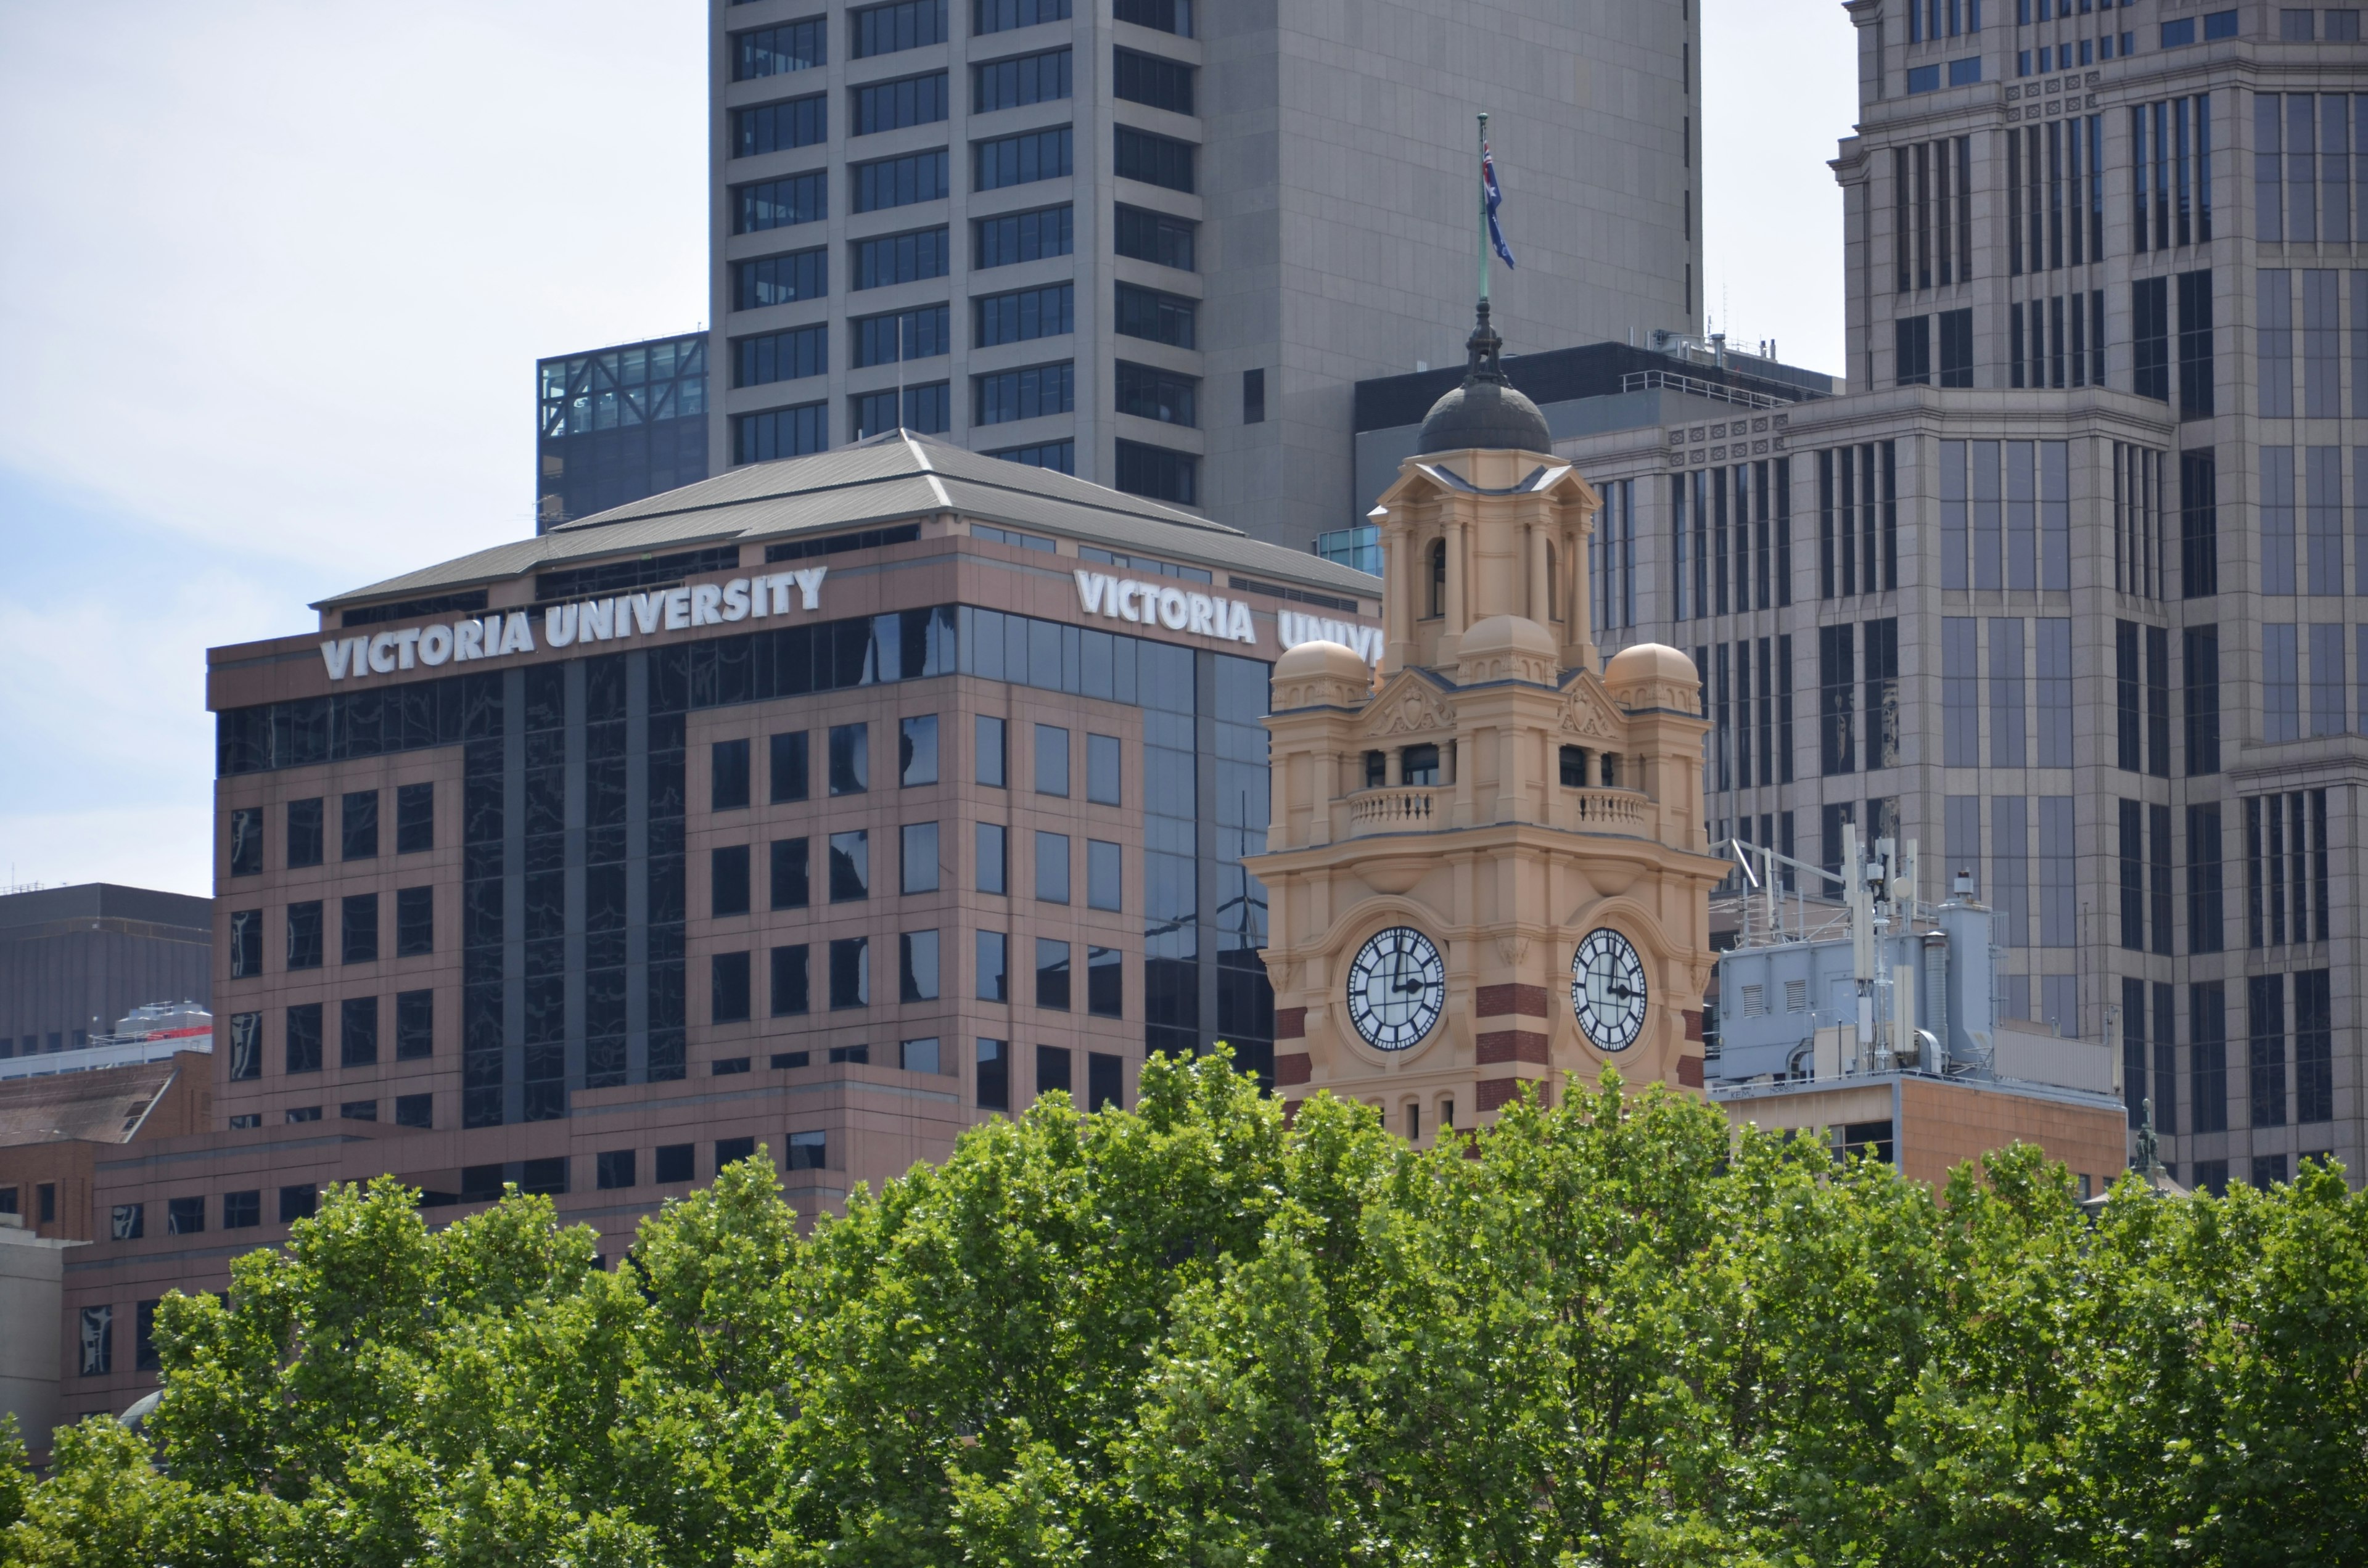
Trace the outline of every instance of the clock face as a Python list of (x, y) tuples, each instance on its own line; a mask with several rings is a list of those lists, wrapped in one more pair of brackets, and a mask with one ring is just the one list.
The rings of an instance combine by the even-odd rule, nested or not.
[(1444, 1006), (1444, 964), (1438, 949), (1425, 935), (1410, 926), (1395, 926), (1379, 932), (1362, 946), (1349, 968), (1346, 998), (1350, 1017), (1363, 1040), (1375, 1049), (1392, 1052), (1409, 1049), (1424, 1039), (1437, 1023)]
[(1572, 1004), (1578, 1026), (1600, 1051), (1619, 1051), (1634, 1044), (1641, 1032), (1646, 1014), (1647, 986), (1644, 967), (1633, 944), (1622, 933), (1601, 926), (1588, 935), (1577, 947), (1572, 964)]

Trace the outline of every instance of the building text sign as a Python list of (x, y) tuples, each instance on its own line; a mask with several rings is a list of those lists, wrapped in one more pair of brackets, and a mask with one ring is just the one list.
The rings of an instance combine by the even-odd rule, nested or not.
[[(1253, 645), (1258, 644), (1258, 628), (1247, 603), (1178, 586), (1175, 583), (1125, 579), (1107, 574), (1080, 570), (1075, 572), (1080, 605), (1087, 614)], [(1382, 657), (1383, 635), (1380, 629), (1285, 610), (1277, 612), (1277, 639), (1282, 650), (1313, 641), (1335, 641), (1354, 650), (1372, 664)]]
[[(542, 643), (554, 648), (656, 634), (820, 609), (819, 593), (827, 567), (814, 568), (549, 606), (543, 609)], [(537, 643), (529, 611), (511, 610), (458, 620), (334, 640), (320, 644), (328, 676), (335, 681), (535, 652)]]

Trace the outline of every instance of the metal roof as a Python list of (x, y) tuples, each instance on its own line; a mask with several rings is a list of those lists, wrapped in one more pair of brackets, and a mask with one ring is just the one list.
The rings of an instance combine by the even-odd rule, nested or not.
[(1139, 553), (1352, 596), (1379, 597), (1382, 580), (1306, 552), (1270, 544), (1193, 514), (1050, 471), (973, 452), (928, 437), (898, 430), (848, 448), (780, 461), (747, 465), (701, 482), (559, 526), (544, 535), (489, 548), (315, 602), (321, 610), (495, 582), (564, 564), (706, 543), (771, 540), (948, 512), (994, 524), (1030, 529), (1124, 553)]

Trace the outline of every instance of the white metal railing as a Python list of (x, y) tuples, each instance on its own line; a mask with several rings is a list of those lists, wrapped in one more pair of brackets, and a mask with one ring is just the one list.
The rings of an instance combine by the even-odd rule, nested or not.
[(1752, 408), (1773, 409), (1792, 406), (1796, 400), (1741, 389), (1668, 371), (1651, 369), (1623, 373), (1622, 390), (1626, 392), (1657, 389), (1674, 391), (1691, 395)]
[(211, 1052), (213, 1047), (211, 1034), (189, 1037), (171, 1037), (100, 1045), (0, 1059), (0, 1080), (51, 1075), (164, 1061), (181, 1051)]

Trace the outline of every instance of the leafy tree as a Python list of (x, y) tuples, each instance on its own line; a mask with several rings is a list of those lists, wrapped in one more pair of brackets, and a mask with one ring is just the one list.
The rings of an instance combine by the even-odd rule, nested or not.
[(1817, 1143), (1732, 1131), (1715, 1107), (1606, 1078), (1417, 1153), (1361, 1107), (1318, 1095), (1289, 1118), (1224, 1059), (1148, 1063), (1137, 1109), (1079, 1115), (1061, 1095), (965, 1134), (951, 1156), (808, 1220), (785, 1206), (762, 1153), (644, 1221), (625, 1267), (604, 1273), (588, 1231), (562, 1227), (548, 1199), (519, 1195), (433, 1232), (396, 1182), (335, 1189), (283, 1247), (238, 1259), (224, 1296), (168, 1297), (157, 1314), (165, 1392), (140, 1435), (102, 1418), (60, 1432), (49, 1477), (28, 1486), (0, 1430), (0, 1545), (9, 1564), (564, 1564), (598, 1568), (903, 1568), (923, 1564), (1363, 1568), (1367, 1565), (2222, 1564), (2368, 1561), (2368, 1201), (2319, 1166), (2271, 1192), (2161, 1201), (2127, 1180), (2092, 1219), (2035, 1150), (1995, 1153), (1935, 1194), (1866, 1159), (1839, 1166)]

